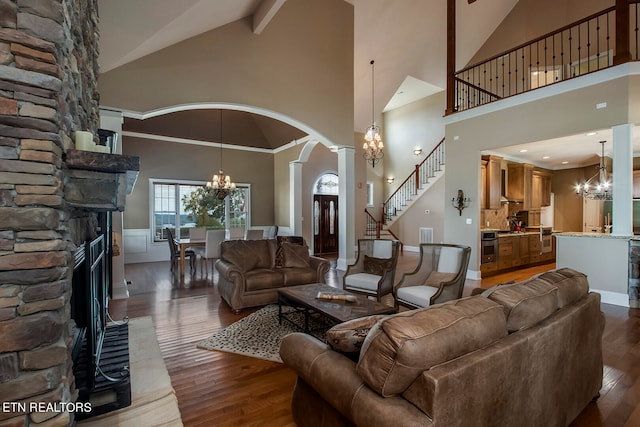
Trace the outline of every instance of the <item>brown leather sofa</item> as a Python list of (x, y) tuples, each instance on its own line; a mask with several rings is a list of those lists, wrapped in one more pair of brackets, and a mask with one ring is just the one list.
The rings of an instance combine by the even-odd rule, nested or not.
[(481, 294), (421, 309), (403, 312), (378, 320), (366, 335), (358, 360), (354, 361), (313, 337), (298, 333), (288, 335), (282, 341), (280, 352), (283, 361), (298, 373), (292, 397), (292, 415), (298, 426), (500, 426), (567, 426), (599, 392), (602, 384), (602, 338), (604, 318), (600, 310), (600, 294), (589, 292), (586, 276), (569, 268), (541, 274), (521, 283), (498, 286)]
[(220, 243), (220, 258), (216, 261), (215, 266), (219, 273), (218, 289), (225, 302), (236, 312), (248, 307), (259, 306), (277, 302), (277, 289), (286, 286), (291, 286), (312, 283), (325, 283), (325, 274), (329, 271), (330, 264), (327, 260), (309, 255), (309, 250), (301, 237), (278, 237), (274, 239), (248, 240), (230, 240)]

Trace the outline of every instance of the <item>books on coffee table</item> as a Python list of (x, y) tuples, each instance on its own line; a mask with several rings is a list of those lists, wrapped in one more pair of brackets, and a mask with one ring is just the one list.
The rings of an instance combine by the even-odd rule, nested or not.
[(353, 295), (337, 294), (325, 292), (317, 292), (316, 299), (336, 300), (340, 300), (348, 302), (356, 302), (357, 300), (355, 296)]

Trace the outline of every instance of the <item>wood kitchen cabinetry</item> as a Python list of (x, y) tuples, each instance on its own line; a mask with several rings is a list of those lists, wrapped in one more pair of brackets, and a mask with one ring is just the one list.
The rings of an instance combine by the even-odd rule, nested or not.
[(480, 270), (483, 277), (507, 271), (556, 261), (556, 240), (555, 236), (545, 236), (551, 238), (551, 250), (547, 250), (543, 252), (540, 232), (535, 232), (530, 231), (523, 233), (513, 233), (499, 234), (498, 238), (497, 257), (497, 261), (480, 265)]
[(640, 170), (634, 170), (633, 173), (633, 193), (632, 197), (635, 199), (640, 199)]
[(521, 210), (531, 210), (532, 194), (532, 181), (533, 165), (525, 163), (513, 163), (508, 165), (507, 192), (507, 197), (509, 200), (522, 201), (522, 206)]
[(482, 189), (481, 198), (482, 203), (481, 207), (485, 209), (501, 209), (501, 162), (503, 158), (499, 156), (489, 155), (482, 155), (481, 174)]
[(531, 209), (539, 209), (550, 205), (551, 181), (551, 175), (545, 172), (536, 170), (532, 172), (532, 184), (531, 205)]

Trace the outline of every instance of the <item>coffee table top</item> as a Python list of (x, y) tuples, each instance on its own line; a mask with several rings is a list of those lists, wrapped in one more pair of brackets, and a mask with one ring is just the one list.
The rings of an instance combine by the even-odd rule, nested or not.
[[(296, 304), (313, 310), (337, 322), (343, 322), (354, 319), (379, 314), (392, 314), (396, 312), (396, 308), (374, 301), (372, 301), (363, 296), (350, 293), (341, 289), (322, 284), (317, 283), (311, 284), (294, 286), (278, 289), (278, 294), (285, 299)], [(354, 295), (356, 298), (356, 302), (351, 302), (336, 300), (315, 299), (318, 292), (325, 292), (335, 294)]]

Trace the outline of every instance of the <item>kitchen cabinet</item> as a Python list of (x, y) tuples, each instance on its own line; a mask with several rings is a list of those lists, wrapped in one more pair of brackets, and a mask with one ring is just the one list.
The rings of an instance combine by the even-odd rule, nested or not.
[(498, 269), (504, 269), (512, 267), (513, 253), (513, 237), (509, 235), (510, 236), (500, 236), (498, 240)]
[(511, 268), (529, 264), (530, 260), (529, 247), (529, 239), (530, 235), (526, 234), (500, 235), (498, 242), (498, 264), (497, 266), (499, 270)]
[(534, 234), (531, 234), (528, 236), (529, 240), (528, 239), (529, 247), (529, 253), (530, 263), (536, 263), (541, 261), (541, 246), (540, 237), (538, 233)]
[(531, 209), (538, 209), (550, 205), (551, 181), (551, 175), (545, 172), (536, 170), (532, 172), (532, 184), (531, 205)]
[(481, 162), (481, 175), (480, 198), (479, 196), (480, 204), (480, 209), (487, 209), (487, 193), (486, 189), (487, 185), (487, 165), (488, 161), (483, 159)]
[(481, 200), (485, 200), (484, 201), (482, 206), (486, 209), (501, 209), (501, 163), (503, 158), (499, 156), (489, 155), (482, 155), (482, 161), (486, 162), (484, 170), (485, 177), (483, 181), (484, 185), (484, 192)]
[(523, 202), (521, 210), (530, 210), (532, 201), (532, 185), (533, 165), (525, 163), (513, 163), (508, 165), (507, 192), (507, 198), (511, 200), (519, 201)]

